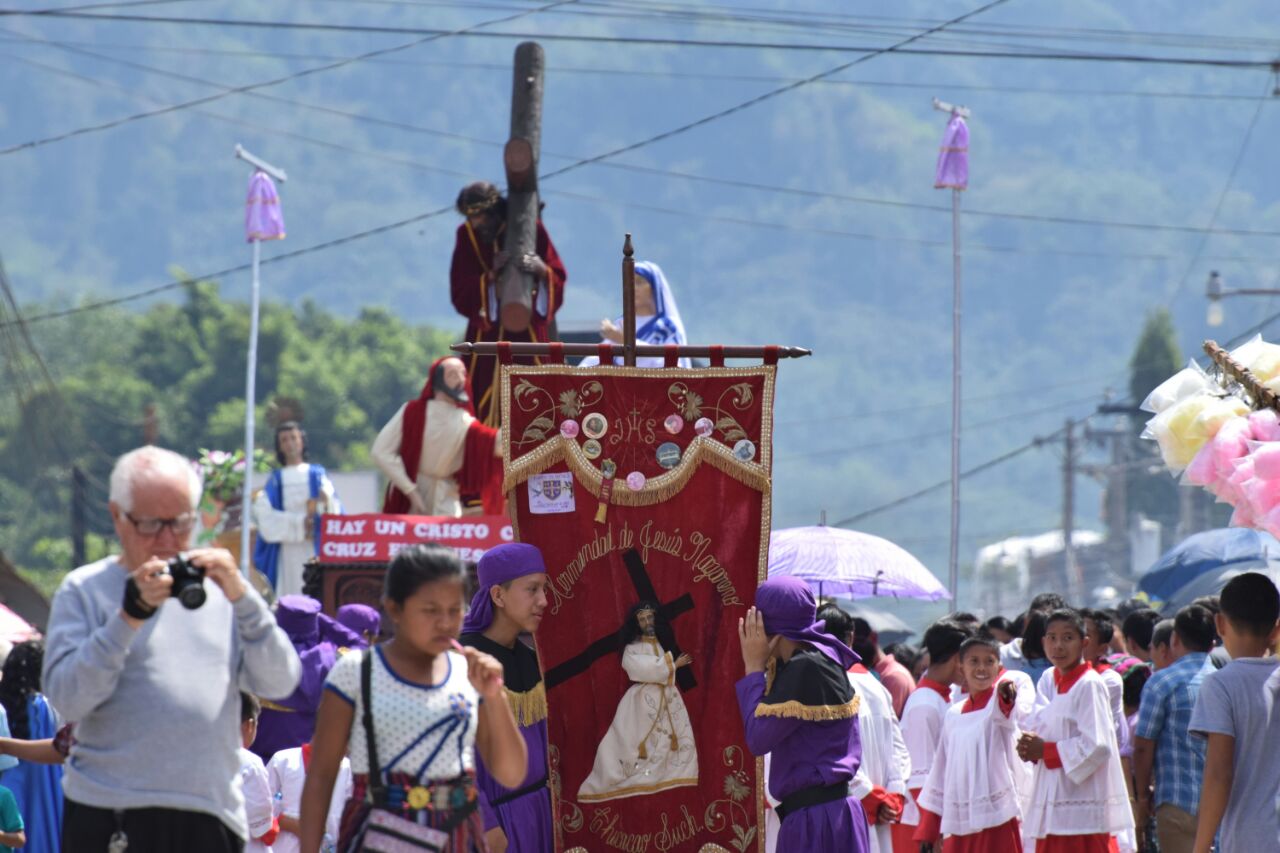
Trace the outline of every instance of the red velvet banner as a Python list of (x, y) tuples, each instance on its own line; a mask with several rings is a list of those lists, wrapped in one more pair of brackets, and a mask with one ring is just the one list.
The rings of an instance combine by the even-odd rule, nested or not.
[[(643, 369), (504, 366), (503, 375), (505, 488), (518, 539), (540, 547), (550, 575), (549, 608), (536, 638), (548, 697), (549, 771), (555, 811), (557, 851), (763, 851), (759, 768), (745, 746), (733, 685), (743, 672), (736, 629), (766, 571), (769, 526), (772, 411), (775, 368)], [(654, 613), (635, 613), (640, 602), (648, 602)]]
[(389, 562), (401, 548), (414, 543), (437, 542), (455, 548), (464, 561), (477, 562), (486, 550), (504, 542), (514, 541), (510, 520), (502, 516), (472, 516), (460, 518), (440, 516), (421, 516), (390, 514), (361, 514), (357, 515), (325, 515), (321, 517), (318, 559), (323, 563)]

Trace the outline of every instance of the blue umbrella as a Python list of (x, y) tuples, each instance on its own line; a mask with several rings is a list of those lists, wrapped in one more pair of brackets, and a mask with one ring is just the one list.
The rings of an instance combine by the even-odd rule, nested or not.
[(1272, 559), (1280, 559), (1280, 541), (1268, 533), (1247, 528), (1222, 528), (1192, 535), (1165, 553), (1139, 581), (1138, 590), (1157, 604), (1171, 600), (1177, 592), (1202, 574), (1226, 568), (1240, 569), (1267, 564)]
[(1202, 596), (1219, 595), (1226, 584), (1234, 578), (1247, 572), (1258, 572), (1268, 577), (1280, 587), (1280, 560), (1273, 560), (1268, 563), (1249, 564), (1240, 564), (1231, 567), (1211, 570), (1199, 576), (1174, 593), (1161, 607), (1162, 614), (1171, 617), (1179, 610)]

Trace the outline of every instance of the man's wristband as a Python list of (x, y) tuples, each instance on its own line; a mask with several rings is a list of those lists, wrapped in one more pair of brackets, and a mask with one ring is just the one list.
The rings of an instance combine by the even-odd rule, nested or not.
[(122, 607), (126, 615), (139, 620), (145, 620), (154, 615), (157, 609), (148, 605), (142, 600), (140, 591), (135, 581), (131, 576), (126, 584)]

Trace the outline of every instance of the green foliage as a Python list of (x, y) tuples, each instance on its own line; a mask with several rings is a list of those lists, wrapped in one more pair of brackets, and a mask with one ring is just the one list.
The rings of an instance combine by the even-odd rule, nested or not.
[[(1135, 464), (1128, 473), (1128, 512), (1142, 514), (1172, 529), (1177, 524), (1179, 515), (1179, 500), (1176, 480), (1170, 476), (1160, 463), (1154, 442), (1141, 439), (1140, 434), (1145, 418), (1138, 418), (1127, 458), (1134, 460), (1150, 460), (1150, 466)], [(1130, 398), (1136, 405), (1142, 402), (1152, 390), (1183, 367), (1182, 358), (1170, 314), (1164, 309), (1159, 309), (1148, 315), (1130, 361)]]
[[(182, 304), (159, 304), (140, 314), (102, 310), (81, 322), (32, 327), (36, 345), (48, 364), (55, 385), (0, 398), (0, 547), (38, 585), (52, 589), (73, 560), (69, 535), (71, 465), (82, 467), (90, 482), (84, 505), (91, 533), (87, 547), (90, 560), (106, 554), (113, 532), (107, 508), (107, 483), (114, 458), (143, 442), (146, 408), (153, 404), (159, 443), (196, 459), (203, 448), (233, 452), (242, 448), (248, 305), (222, 300), (216, 283), (189, 281)], [(282, 303), (261, 306), (256, 446), (271, 451), (276, 403), (304, 421), (311, 458), (337, 470), (367, 465), (372, 437), (402, 403), (419, 392), (428, 364), (447, 350), (448, 335), (424, 326), (414, 326), (383, 309), (368, 309), (351, 319), (336, 316), (310, 301), (296, 311)]]

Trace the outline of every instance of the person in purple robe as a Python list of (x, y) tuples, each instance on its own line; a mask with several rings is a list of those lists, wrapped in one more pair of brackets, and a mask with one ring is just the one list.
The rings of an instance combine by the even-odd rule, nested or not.
[(765, 581), (757, 590), (756, 603), (739, 622), (739, 635), (746, 675), (735, 685), (749, 750), (756, 756), (770, 755), (769, 791), (780, 803), (776, 810), (781, 821), (777, 849), (810, 853), (865, 853), (869, 848), (867, 820), (861, 803), (851, 795), (850, 783), (861, 763), (861, 743), (857, 719), (858, 699), (845, 672), (861, 658), (840, 641), (823, 632), (823, 623), (815, 622), (816, 602), (805, 581), (786, 577)]
[(362, 639), (363, 643), (355, 648), (367, 648), (376, 643), (381, 633), (381, 615), (377, 609), (368, 605), (360, 604), (347, 604), (338, 608), (335, 621)]
[(528, 769), (523, 784), (517, 789), (507, 789), (494, 780), (478, 754), (475, 760), (487, 841), (490, 849), (518, 853), (550, 853), (553, 849), (553, 828), (547, 766), (547, 716), (546, 695), (536, 651), (521, 638), (536, 631), (547, 606), (547, 575), (543, 558), (537, 547), (522, 543), (507, 543), (488, 550), (477, 565), (479, 585), (464, 622), (460, 642), (493, 656), (503, 664), (506, 695), (527, 747)]
[[(250, 749), (267, 762), (278, 751), (309, 743), (314, 732), (316, 715), (326, 678), (339, 656), (339, 649), (352, 646), (359, 638), (321, 613), (321, 605), (317, 600), (304, 595), (285, 595), (278, 600), (275, 613), (277, 624), (291, 640), (301, 662), (302, 674), (297, 687), (288, 698), (278, 701), (261, 700), (262, 710), (259, 720), (258, 735)], [(339, 639), (335, 643), (335, 631), (340, 631)]]

